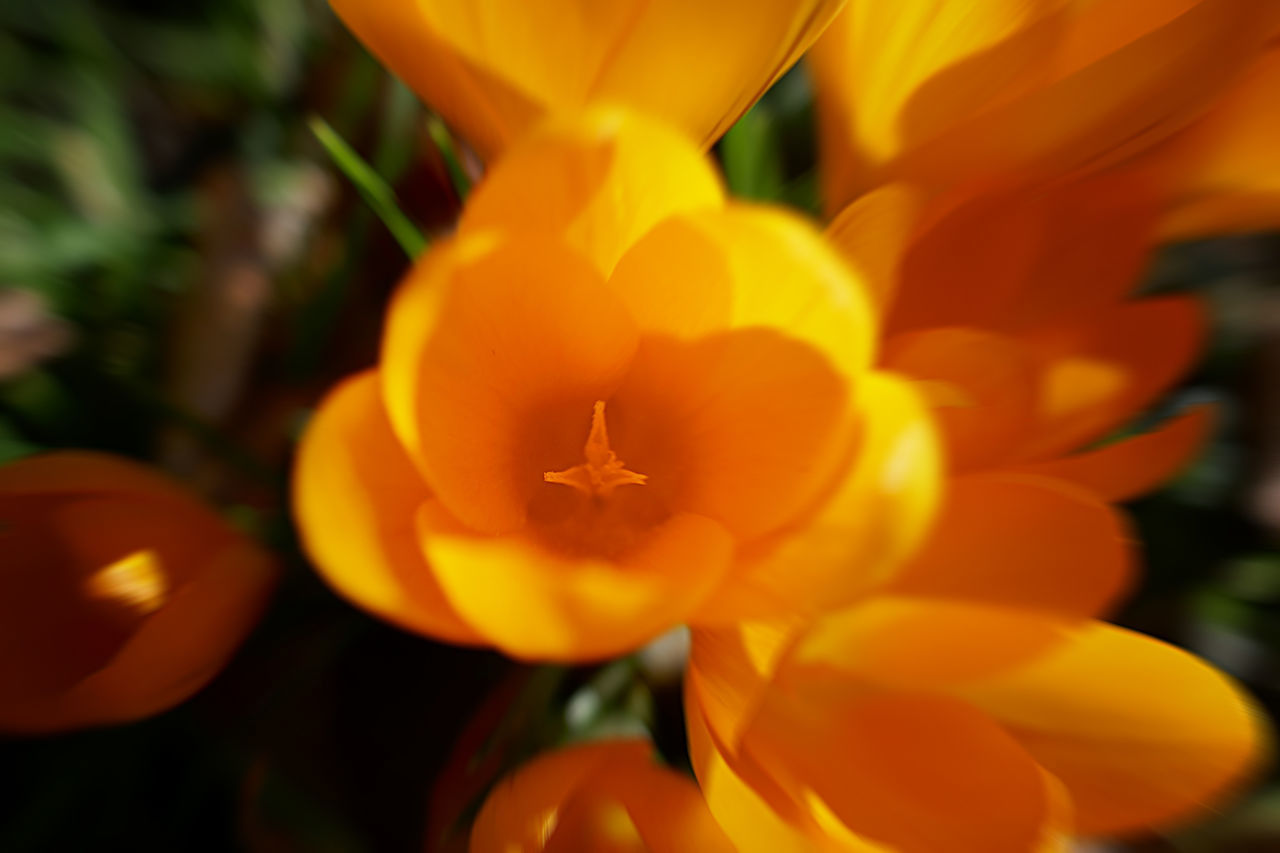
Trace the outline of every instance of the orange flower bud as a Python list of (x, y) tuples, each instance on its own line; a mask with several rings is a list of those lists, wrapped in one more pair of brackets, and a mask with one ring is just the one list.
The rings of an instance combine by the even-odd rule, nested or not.
[(332, 6), (357, 36), (488, 160), (505, 150), (521, 133), (547, 115), (578, 110), (590, 104), (613, 101), (670, 121), (707, 147), (723, 134), (779, 76), (795, 63), (840, 8), (840, 0), (769, 0), (753, 3), (747, 14), (735, 0), (601, 2), (581, 0), (475, 2), (471, 0), (331, 0)]
[(500, 781), (488, 797), (473, 826), (470, 847), (471, 853), (537, 853), (541, 851), (649, 851), (667, 853), (690, 850), (728, 853), (734, 849), (711, 815), (693, 781), (654, 762), (650, 745), (637, 739), (581, 744), (541, 756)]
[(165, 710), (196, 692), (217, 672), (256, 621), (276, 576), (269, 558), (180, 488), (138, 464), (103, 454), (68, 450), (29, 458), (0, 467), (0, 543), (6, 555), (0, 566), (0, 729), (29, 732), (50, 731), (131, 721)]
[(467, 203), (456, 238), (432, 248), (407, 278), (390, 310), (380, 365), (343, 385), (325, 402), (301, 445), (294, 500), (305, 543), (326, 579), (355, 602), (406, 627), (452, 642), (492, 645), (520, 658), (597, 659), (627, 651), (682, 621), (717, 622), (793, 608), (810, 610), (859, 591), (921, 536), (936, 497), (937, 449), (920, 401), (905, 384), (869, 370), (874, 333), (860, 284), (808, 224), (775, 209), (726, 203), (715, 175), (692, 143), (658, 123), (603, 110), (545, 126), (501, 160)]

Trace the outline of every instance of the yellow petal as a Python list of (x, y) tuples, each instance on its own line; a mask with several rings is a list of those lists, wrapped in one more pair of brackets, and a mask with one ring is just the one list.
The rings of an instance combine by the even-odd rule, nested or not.
[(390, 309), (381, 362), (385, 399), (395, 432), (418, 463), (433, 494), (458, 518), (475, 530), (492, 533), (517, 530), (523, 525), (532, 493), (543, 481), (543, 472), (563, 470), (578, 461), (593, 403), (608, 398), (627, 370), (636, 346), (635, 329), (623, 305), (583, 257), (554, 241), (523, 235), (502, 239), (472, 234), (432, 249), (401, 287)]
[(1076, 831), (1082, 835), (1108, 835), (1143, 830), (1194, 817), (1220, 800), (1255, 768), (1267, 738), (1262, 714), (1231, 680), (1183, 650), (1117, 627), (1097, 623), (1047, 658), (981, 685), (965, 688), (963, 695), (995, 717), (1044, 768), (1063, 782), (1074, 804)]
[(579, 660), (601, 659), (631, 651), (683, 621), (721, 580), (731, 560), (733, 539), (710, 518), (679, 513), (645, 534), (644, 540), (613, 561), (559, 554), (531, 541), (511, 536), (489, 538), (471, 535), (427, 507), (418, 516), (423, 551), (449, 603), (490, 642), (511, 656), (526, 659)]
[(889, 8), (855, 0), (814, 50), (826, 163), (846, 159), (828, 178), (831, 209), (891, 175), (919, 178), (940, 186), (996, 175), (1061, 175), (1081, 167), (1097, 168), (1153, 145), (1183, 127), (1216, 98), (1259, 53), (1271, 30), (1273, 12), (1253, 0), (1150, 0), (1088, 3), (975, 0), (938, 7), (922, 0)]
[(460, 230), (503, 229), (535, 234), (566, 242), (593, 260), (602, 275), (609, 275), (622, 253), (661, 220), (675, 213), (723, 206), (724, 193), (716, 172), (692, 141), (665, 124), (617, 109), (600, 108), (581, 115), (551, 120), (538, 127), (498, 161), (469, 199), (459, 224)]
[(693, 5), (675, 0), (631, 0), (604, 4), (587, 0), (552, 0), (533, 5), (517, 0), (486, 0), (483, 4), (453, 0), (333, 0), (334, 8), (359, 38), (467, 138), (486, 159), (492, 158), (541, 115), (578, 110), (587, 104), (608, 101), (629, 105), (673, 123), (704, 146), (710, 146), (805, 50), (839, 8), (839, 0), (777, 0), (755, 5), (747, 16), (733, 0), (714, 0)]
[(888, 373), (870, 373), (863, 382), (860, 403), (863, 413), (858, 440), (845, 476), (820, 506), (777, 533), (741, 550), (733, 576), (696, 616), (699, 624), (774, 617), (787, 613), (811, 613), (847, 602), (883, 578), (920, 542), (931, 524), (940, 495), (941, 458), (937, 439), (924, 404), (910, 384)]
[(353, 603), (409, 629), (454, 643), (476, 643), (481, 639), (447, 603), (420, 553), (415, 526), (417, 509), (431, 494), (392, 431), (380, 397), (380, 377), (370, 370), (341, 383), (322, 404), (301, 441), (293, 486), (294, 511), (306, 549), (324, 579)]

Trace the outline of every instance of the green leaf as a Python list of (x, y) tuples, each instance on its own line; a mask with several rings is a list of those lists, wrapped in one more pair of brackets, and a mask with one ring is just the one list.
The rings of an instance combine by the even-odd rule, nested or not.
[(757, 104), (732, 127), (722, 140), (719, 148), (728, 185), (733, 195), (754, 200), (778, 200), (783, 197), (785, 186), (781, 149), (772, 112), (762, 104)]
[(416, 258), (426, 247), (427, 241), (421, 232), (400, 209), (393, 191), (376, 171), (364, 161), (356, 151), (342, 139), (324, 119), (314, 115), (309, 122), (312, 131), (341, 171), (355, 186), (365, 200), (411, 259)]
[(471, 188), (471, 181), (461, 164), (456, 145), (452, 135), (440, 117), (432, 114), (428, 119), (427, 127), (428, 133), (444, 161), (451, 183), (459, 199), (466, 200)]

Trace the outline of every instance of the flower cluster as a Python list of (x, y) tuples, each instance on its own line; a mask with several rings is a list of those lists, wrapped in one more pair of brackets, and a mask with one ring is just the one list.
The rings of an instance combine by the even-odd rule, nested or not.
[[(833, 850), (976, 853), (1061, 850), (1069, 838), (1149, 830), (1193, 817), (1238, 787), (1258, 765), (1267, 735), (1250, 699), (1226, 676), (1181, 649), (1104, 622), (1135, 582), (1140, 550), (1119, 503), (1168, 481), (1199, 448), (1213, 419), (1202, 406), (1110, 443), (1186, 372), (1198, 353), (1206, 321), (1193, 297), (1140, 295), (1140, 275), (1160, 241), (1280, 224), (1280, 14), (1258, 0), (1043, 0), (671, 2), (332, 0), (347, 26), (467, 142), (485, 168), (454, 229), (416, 260), (388, 308), (378, 362), (330, 391), (300, 440), (291, 500), (304, 548), (327, 584), (362, 609), (422, 636), (531, 661), (590, 662), (627, 654), (680, 625), (692, 635), (684, 692), (693, 781), (655, 763), (644, 741), (600, 742), (542, 756), (496, 786), (474, 822), (472, 850)], [(18, 527), (19, 560), (1, 570), (0, 726), (45, 730), (135, 718), (180, 701), (212, 673), (250, 623), (271, 575), (263, 557), (185, 497), (122, 462), (76, 454), (35, 459), (0, 469), (0, 520)], [(706, 151), (806, 50), (818, 107), (826, 228), (779, 207), (730, 199)], [(19, 650), (36, 642), (57, 650), (36, 670)]]

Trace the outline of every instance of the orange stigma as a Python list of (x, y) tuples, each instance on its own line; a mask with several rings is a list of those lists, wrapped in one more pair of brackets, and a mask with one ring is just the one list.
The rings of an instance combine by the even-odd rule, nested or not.
[(605, 402), (601, 400), (594, 403), (591, 429), (584, 447), (585, 463), (577, 465), (563, 471), (544, 473), (544, 481), (572, 486), (590, 496), (607, 497), (620, 485), (644, 485), (648, 476), (627, 470), (623, 461), (610, 449), (604, 414)]

